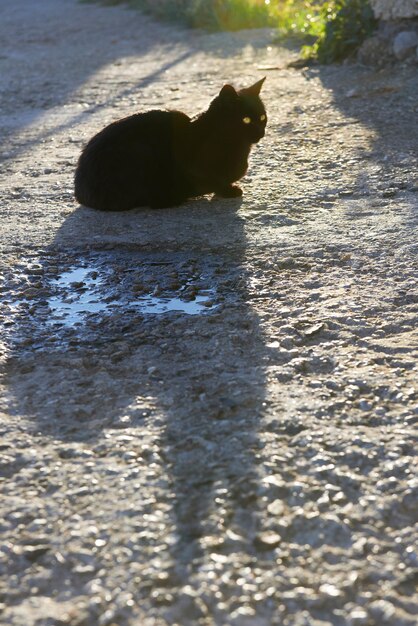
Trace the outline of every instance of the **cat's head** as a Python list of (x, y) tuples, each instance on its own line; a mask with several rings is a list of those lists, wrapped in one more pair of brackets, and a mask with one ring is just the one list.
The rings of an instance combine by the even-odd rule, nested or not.
[(266, 109), (260, 97), (260, 93), (265, 77), (249, 87), (236, 91), (232, 85), (224, 85), (219, 94), (211, 104), (210, 109), (213, 109), (218, 115), (222, 115), (227, 123), (231, 125), (231, 128), (250, 143), (256, 143), (264, 136), (267, 119)]

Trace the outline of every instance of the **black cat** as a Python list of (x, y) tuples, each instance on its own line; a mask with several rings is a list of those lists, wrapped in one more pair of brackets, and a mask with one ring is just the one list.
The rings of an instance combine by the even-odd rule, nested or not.
[(249, 153), (252, 145), (258, 142), (264, 135), (267, 118), (264, 106), (259, 96), (265, 77), (250, 87), (237, 91), (230, 85), (225, 85), (206, 111), (192, 120), (182, 112), (156, 110), (130, 116), (109, 125), (91, 139), (81, 154), (75, 176), (75, 197), (79, 203), (96, 209), (116, 211), (142, 206), (157, 208), (179, 205), (187, 199), (209, 193), (215, 193), (223, 197), (236, 197), (242, 195), (242, 190), (233, 183), (243, 177), (247, 170)]

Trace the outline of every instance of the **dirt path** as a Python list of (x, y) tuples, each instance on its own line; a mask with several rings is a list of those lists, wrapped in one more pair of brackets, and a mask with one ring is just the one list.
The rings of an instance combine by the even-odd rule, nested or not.
[[(1, 466), (0, 622), (17, 626), (226, 626), (413, 626), (417, 615), (415, 532), (417, 501), (414, 426), (417, 420), (417, 183), (417, 82), (414, 68), (380, 71), (354, 66), (292, 70), (285, 67), (293, 52), (272, 45), (269, 32), (208, 35), (158, 24), (132, 11), (64, 0), (16, 1), (0, 5), (1, 259), (0, 342), (1, 392), (0, 408)], [(242, 202), (203, 199), (169, 211), (138, 210), (122, 215), (103, 215), (73, 204), (72, 175), (83, 142), (109, 121), (143, 108), (172, 107), (193, 114), (204, 108), (226, 81), (242, 86), (268, 73), (264, 96), (270, 117), (267, 137), (254, 151)]]

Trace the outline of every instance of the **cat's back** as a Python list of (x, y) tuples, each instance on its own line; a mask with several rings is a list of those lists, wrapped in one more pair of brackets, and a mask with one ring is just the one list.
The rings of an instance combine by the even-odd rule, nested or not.
[(161, 178), (176, 174), (174, 166), (175, 160), (174, 155), (177, 151), (176, 145), (182, 142), (191, 123), (187, 115), (177, 111), (152, 110), (148, 112), (135, 114), (112, 123), (94, 136), (86, 145), (80, 156), (75, 175), (75, 197), (82, 204), (95, 208), (116, 210), (152, 203), (154, 189), (159, 187)]
[(144, 113), (135, 114), (121, 119), (110, 124), (92, 138), (85, 147), (84, 152), (98, 148), (101, 150), (107, 146), (111, 147), (112, 151), (118, 148), (122, 148), (124, 152), (130, 148), (135, 148), (135, 152), (148, 141), (157, 146), (163, 146), (172, 141), (173, 137), (186, 128), (190, 121), (187, 115), (177, 111), (152, 110)]

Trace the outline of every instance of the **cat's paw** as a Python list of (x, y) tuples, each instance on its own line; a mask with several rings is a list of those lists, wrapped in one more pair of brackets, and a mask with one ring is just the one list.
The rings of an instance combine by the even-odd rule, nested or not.
[(218, 196), (225, 198), (235, 198), (240, 197), (244, 194), (242, 190), (239, 186), (235, 185), (231, 185), (221, 189), (216, 192)]

